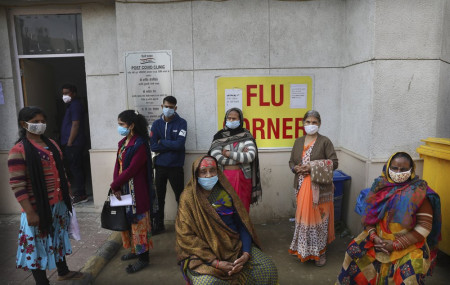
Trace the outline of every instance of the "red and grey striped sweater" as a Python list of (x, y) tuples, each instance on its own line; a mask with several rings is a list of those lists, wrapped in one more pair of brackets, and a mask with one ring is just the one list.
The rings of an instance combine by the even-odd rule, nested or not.
[[(34, 194), (33, 194), (31, 181), (27, 170), (25, 152), (24, 147), (22, 142), (19, 142), (10, 150), (8, 158), (8, 165), (10, 177), (10, 184), (16, 198), (19, 202), (26, 199), (29, 199), (33, 207), (36, 209)], [(30, 139), (32, 144), (38, 151), (42, 164), (47, 188), (49, 203), (51, 206), (64, 199), (63, 198), (60, 186), (60, 179), (55, 160), (51, 151), (42, 147)], [(57, 146), (62, 158), (62, 152), (54, 141), (50, 140)]]

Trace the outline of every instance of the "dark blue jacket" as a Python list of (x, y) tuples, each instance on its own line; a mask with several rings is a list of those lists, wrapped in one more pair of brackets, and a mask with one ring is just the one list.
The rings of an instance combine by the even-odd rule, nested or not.
[(185, 144), (187, 132), (187, 122), (176, 113), (175, 112), (174, 117), (170, 122), (166, 122), (163, 118), (163, 115), (152, 124), (150, 136), (151, 150), (154, 152), (159, 153), (155, 160), (155, 166), (174, 167), (183, 167), (185, 159)]
[(84, 125), (83, 114), (84, 112), (82, 104), (79, 98), (74, 97), (71, 102), (67, 104), (67, 109), (66, 109), (61, 128), (61, 145), (65, 146), (68, 142), (70, 135), (73, 121), (79, 121), (79, 129), (77, 135), (71, 145), (78, 146), (83, 146), (85, 143)]

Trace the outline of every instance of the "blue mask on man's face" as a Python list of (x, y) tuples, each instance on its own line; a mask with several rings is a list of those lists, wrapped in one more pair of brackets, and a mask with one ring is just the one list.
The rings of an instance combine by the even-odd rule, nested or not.
[(218, 177), (216, 174), (215, 176), (202, 178), (200, 177), (198, 177), (198, 183), (206, 190), (211, 190), (215, 185), (218, 181)]
[(170, 108), (164, 107), (163, 108), (163, 112), (164, 116), (168, 118), (173, 116), (175, 112), (175, 110)]

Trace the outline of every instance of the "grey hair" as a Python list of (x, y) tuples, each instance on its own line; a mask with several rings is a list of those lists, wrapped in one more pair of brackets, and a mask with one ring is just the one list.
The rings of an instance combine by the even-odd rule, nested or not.
[(315, 110), (310, 110), (306, 112), (303, 118), (303, 122), (304, 121), (309, 117), (314, 117), (318, 119), (320, 125), (321, 123), (321, 118), (319, 112)]

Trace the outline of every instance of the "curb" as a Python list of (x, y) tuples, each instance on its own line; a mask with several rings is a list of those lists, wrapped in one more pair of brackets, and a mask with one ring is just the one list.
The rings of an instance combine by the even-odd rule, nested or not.
[(104, 267), (115, 255), (122, 245), (122, 238), (120, 232), (113, 232), (108, 238), (105, 242), (97, 251), (97, 252), (88, 259), (80, 271), (84, 274), (84, 278), (79, 280), (74, 280), (71, 282), (65, 284), (79, 285), (92, 284), (100, 272)]

